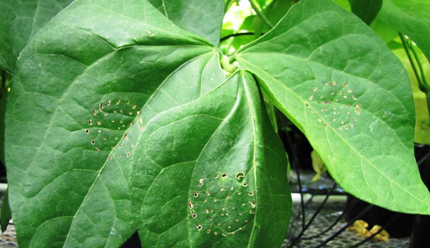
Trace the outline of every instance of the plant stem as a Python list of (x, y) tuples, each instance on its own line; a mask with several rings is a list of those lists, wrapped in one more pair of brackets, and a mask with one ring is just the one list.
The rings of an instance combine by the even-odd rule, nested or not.
[(260, 18), (271, 30), (274, 26), (262, 12), (259, 7), (255, 0), (249, 0), (251, 5), (253, 9), (256, 13), (259, 18)]
[(410, 40), (409, 41), (409, 47), (412, 52), (416, 61), (418, 65), (419, 71), (420, 71), (421, 81), (423, 85), (426, 90), (426, 92), (430, 91), (430, 87), (426, 79), (424, 71), (422, 64), (414, 47), (414, 46)]
[(242, 33), (237, 33), (229, 35), (226, 36), (221, 38), (220, 41), (221, 42), (226, 40), (232, 37), (243, 36), (250, 35), (254, 35), (254, 33), (252, 32), (246, 32)]
[(411, 55), (407, 44), (403, 35), (404, 34), (399, 33), (399, 36), (401, 40), (405, 51), (410, 63), (421, 90), (424, 90), (421, 88), (423, 85), (422, 81), (421, 83), (421, 78), (416, 67)]

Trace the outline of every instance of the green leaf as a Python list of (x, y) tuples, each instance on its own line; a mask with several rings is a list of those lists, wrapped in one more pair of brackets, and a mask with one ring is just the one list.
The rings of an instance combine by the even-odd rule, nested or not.
[(380, 10), (382, 6), (382, 0), (348, 0), (351, 6), (351, 11), (360, 18), (364, 22), (369, 26), (376, 17)]
[[(121, 2), (106, 0), (76, 1), (65, 9), (36, 33), (25, 47), (17, 61), (13, 84), (6, 111), (6, 159), (11, 207), (20, 247), (118, 247), (135, 231), (128, 188), (128, 182), (133, 150), (140, 136), (140, 120), (177, 105), (194, 99), (211, 90), (224, 80), (219, 64), (218, 55), (208, 42), (175, 26), (146, 1), (133, 1)], [(176, 69), (188, 66), (192, 69), (188, 76), (195, 78), (194, 85), (184, 78), (174, 79)], [(154, 100), (165, 101), (158, 109), (145, 107)], [(173, 80), (176, 85), (167, 86), (169, 80)], [(177, 100), (170, 96), (177, 94)]]
[(13, 71), (16, 60), (22, 50), (28, 42), (38, 31), (42, 27), (59, 13), (63, 9), (69, 5), (74, 0), (41, 0), (37, 1), (31, 0), (12, 1), (6, 0), (1, 0), (0, 3), (0, 29), (0, 66), (9, 71)]
[(261, 97), (252, 77), (244, 72), (237, 72), (222, 85), (206, 95), (190, 103), (159, 114), (148, 123), (135, 153), (139, 157), (134, 164), (131, 183), (134, 215), (139, 217), (137, 221), (140, 238), (152, 247), (279, 247), (284, 239), (291, 212), (291, 199), (286, 175), (287, 163), (281, 142), (274, 132), (266, 113)]
[(246, 47), (236, 55), (239, 64), (257, 75), (261, 81), (261, 86), (277, 107), (287, 115), (305, 134), (328, 168), (330, 173), (345, 190), (361, 199), (392, 210), (409, 213), (430, 214), (430, 195), (420, 178), (413, 151), (414, 110), (412, 93), (407, 74), (399, 61), (376, 35), (364, 24), (354, 16), (329, 1), (302, 0), (292, 8), (285, 18), (269, 33)]
[[(285, 15), (291, 7), (295, 4), (295, 0), (275, 0), (270, 3), (262, 12), (266, 16), (271, 23), (275, 24), (279, 22)], [(262, 22), (260, 18), (255, 18), (254, 21), (254, 29), (257, 36), (260, 36), (264, 33), (268, 32), (269, 28)]]
[(213, 45), (218, 46), (224, 13), (224, 0), (212, 0), (208, 1), (194, 0), (147, 0), (152, 4), (170, 20), (181, 28), (199, 35), (205, 38), (213, 44)]
[(430, 43), (428, 40), (430, 36), (430, 2), (422, 0), (412, 0), (408, 1), (398, 0), (384, 0), (383, 5), (378, 18), (402, 33), (409, 36), (423, 52), (430, 62)]
[(11, 219), (11, 213), (8, 196), (8, 189), (6, 189), (5, 193), (2, 199), (1, 214), (1, 221), (0, 219), (1, 229), (2, 233), (5, 232)]

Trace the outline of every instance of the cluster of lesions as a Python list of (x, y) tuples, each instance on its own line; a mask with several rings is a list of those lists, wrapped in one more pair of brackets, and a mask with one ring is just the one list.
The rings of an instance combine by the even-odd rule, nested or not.
[(196, 228), (196, 231), (208, 234), (224, 236), (234, 235), (239, 231), (244, 229), (247, 225), (253, 221), (257, 205), (256, 196), (246, 179), (245, 173), (241, 172), (237, 172), (234, 176), (227, 173), (216, 174), (208, 177), (199, 179), (193, 186), (194, 191), (191, 191), (187, 205), (189, 212), (189, 216)]
[(331, 128), (332, 130), (345, 131), (352, 130), (356, 125), (361, 114), (362, 108), (361, 104), (359, 102), (359, 96), (346, 83), (340, 84), (336, 82), (327, 82), (320, 85), (309, 87), (309, 93), (305, 105), (313, 118), (326, 128)]
[[(119, 100), (108, 100), (104, 102), (99, 102), (97, 107), (93, 108), (89, 117), (88, 118), (86, 126), (83, 131), (90, 145), (96, 152), (105, 151), (116, 149), (115, 156), (117, 159), (130, 157), (132, 152), (135, 148), (135, 136), (144, 130), (143, 121), (141, 117), (141, 113), (137, 104), (134, 104), (128, 100), (126, 101)], [(113, 159), (113, 155), (108, 158)]]

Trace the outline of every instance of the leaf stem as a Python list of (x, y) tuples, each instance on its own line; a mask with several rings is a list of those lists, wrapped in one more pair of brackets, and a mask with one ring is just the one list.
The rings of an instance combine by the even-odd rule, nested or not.
[(243, 33), (237, 33), (231, 34), (221, 38), (220, 41), (221, 42), (226, 40), (232, 37), (243, 36), (249, 35), (253, 35), (256, 33), (250, 32), (245, 32)]
[(271, 30), (274, 26), (262, 12), (259, 7), (255, 0), (249, 0), (250, 3), (253, 9), (256, 13), (259, 18), (260, 18)]
[(421, 80), (425, 89), (426, 89), (426, 92), (430, 91), (430, 87), (426, 79), (423, 67), (421, 62), (415, 49), (413, 43), (412, 45), (412, 41), (409, 40), (408, 45), (410, 46), (408, 46), (412, 52), (416, 61), (418, 65), (419, 70), (420, 72)]
[(403, 34), (399, 33), (399, 36), (401, 40), (405, 51), (410, 63), (413, 70), (416, 78), (418, 82), (420, 89), (423, 90), (423, 84), (421, 80), (421, 78), (419, 74), (415, 64), (410, 53), (409, 49), (404, 36)]

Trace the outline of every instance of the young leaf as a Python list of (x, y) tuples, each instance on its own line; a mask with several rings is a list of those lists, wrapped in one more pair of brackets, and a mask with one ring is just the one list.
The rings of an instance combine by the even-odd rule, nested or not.
[[(6, 159), (11, 207), (20, 247), (56, 247), (60, 246), (81, 247), (118, 247), (135, 231), (128, 190), (128, 180), (133, 148), (140, 136), (141, 127), (140, 118), (143, 113), (157, 113), (182, 103), (168, 97), (188, 88), (186, 97), (180, 98), (182, 102), (190, 101), (211, 90), (224, 80), (221, 69), (216, 64), (220, 58), (207, 41), (175, 26), (146, 1), (133, 1), (121, 2), (106, 0), (82, 0), (73, 3), (39, 29), (21, 53), (14, 68), (14, 80), (6, 111)], [(173, 81), (177, 84), (171, 87), (168, 82), (180, 68), (189, 68), (188, 75), (197, 79), (191, 82), (186, 78)], [(158, 104), (159, 109), (146, 109), (147, 104), (156, 99), (164, 99), (164, 104)], [(172, 92), (166, 92), (164, 87), (169, 87)]]
[(408, 35), (417, 45), (423, 52), (430, 62), (430, 43), (428, 40), (430, 36), (430, 2), (421, 0), (411, 0), (407, 1), (399, 0), (384, 0), (383, 5), (378, 18), (394, 28), (395, 29), (403, 34)]
[(382, 0), (348, 0), (351, 6), (351, 11), (360, 18), (364, 22), (369, 26), (376, 17), (380, 10), (382, 6)]
[(420, 178), (413, 151), (414, 108), (411, 89), (406, 72), (400, 63), (385, 45), (369, 28), (354, 16), (329, 1), (302, 0), (292, 8), (283, 20), (269, 33), (246, 47), (236, 55), (239, 64), (254, 73), (261, 79), (261, 86), (277, 107), (287, 115), (306, 135), (314, 148), (318, 152), (336, 181), (347, 191), (364, 200), (386, 208), (400, 212), (430, 214), (430, 195)]
[(159, 114), (148, 123), (136, 150), (131, 183), (134, 214), (137, 218), (138, 231), (141, 238), (149, 247), (279, 247), (283, 241), (290, 217), (291, 205), (290, 194), (286, 176), (287, 164), (282, 145), (273, 130), (254, 80), (246, 72), (238, 72), (216, 89), (195, 101)]
[(199, 35), (205, 38), (213, 44), (213, 45), (218, 46), (223, 17), (224, 15), (224, 0), (212, 0), (208, 1), (194, 0), (147, 0), (152, 4), (164, 15), (175, 24), (184, 29)]

